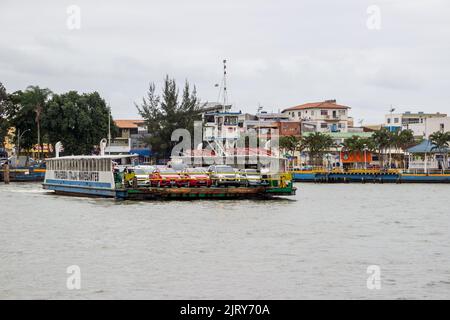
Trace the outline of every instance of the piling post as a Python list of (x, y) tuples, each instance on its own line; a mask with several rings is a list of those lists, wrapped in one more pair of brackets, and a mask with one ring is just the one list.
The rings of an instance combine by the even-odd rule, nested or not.
[(9, 164), (7, 163), (6, 162), (3, 166), (3, 172), (4, 182), (5, 184), (9, 184), (10, 182), (10, 175)]

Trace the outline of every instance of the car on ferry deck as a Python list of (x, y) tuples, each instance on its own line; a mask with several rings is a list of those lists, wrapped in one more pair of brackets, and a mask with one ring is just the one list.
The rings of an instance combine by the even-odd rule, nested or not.
[(150, 174), (156, 169), (152, 166), (135, 166), (134, 169), (135, 176), (137, 180), (138, 185), (142, 185), (149, 186), (150, 184)]
[(225, 186), (227, 185), (238, 186), (240, 185), (239, 175), (233, 167), (226, 165), (213, 165), (208, 168), (208, 172), (214, 186)]
[(173, 169), (171, 168), (159, 168), (154, 170), (150, 175), (150, 185), (154, 187), (183, 187), (187, 186), (187, 180)]
[(186, 168), (181, 172), (182, 176), (184, 176), (187, 181), (187, 186), (190, 187), (203, 187), (201, 186), (209, 187), (212, 185), (212, 181), (209, 176), (207, 170), (204, 168), (199, 167), (195, 168)]
[(269, 185), (268, 180), (264, 179), (260, 172), (256, 169), (241, 169), (239, 172), (240, 181), (242, 185), (247, 186), (264, 186)]

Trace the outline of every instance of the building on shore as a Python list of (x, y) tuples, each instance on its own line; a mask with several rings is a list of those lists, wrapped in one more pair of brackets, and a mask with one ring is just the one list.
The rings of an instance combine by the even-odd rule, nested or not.
[(116, 155), (123, 154), (138, 154), (141, 162), (150, 162), (151, 151), (149, 146), (144, 139), (149, 136), (148, 130), (145, 121), (141, 119), (134, 119), (130, 120), (120, 119), (114, 121), (119, 130), (119, 134), (109, 142), (105, 150), (106, 154)]
[(408, 111), (403, 113), (389, 114), (385, 115), (385, 120), (384, 127), (392, 132), (402, 130), (412, 130), (414, 134), (417, 138), (428, 138), (429, 135), (437, 131), (450, 131), (450, 118), (445, 114), (437, 112), (438, 113), (427, 113), (421, 112), (413, 113)]
[(302, 127), (302, 132), (320, 132), (324, 133), (337, 132), (348, 132), (348, 128), (353, 125), (353, 119), (348, 114), (350, 107), (337, 104), (336, 100), (327, 100), (320, 102), (307, 103), (292, 107), (283, 110), (282, 113), (288, 115), (291, 120), (301, 121)]

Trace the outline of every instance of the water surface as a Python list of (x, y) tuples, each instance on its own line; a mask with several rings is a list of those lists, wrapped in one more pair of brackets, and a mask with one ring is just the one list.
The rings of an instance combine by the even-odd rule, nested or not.
[[(298, 184), (298, 196), (274, 201), (209, 201), (136, 202), (57, 196), (42, 190), (40, 184), (1, 184), (0, 192), (0, 299), (133, 299), (265, 299), (342, 298), (347, 299), (368, 298), (402, 299), (411, 298), (450, 298), (450, 216), (449, 203), (450, 185), (330, 184)], [(77, 264), (81, 269), (81, 290), (68, 290), (66, 268)], [(366, 268), (377, 264), (381, 270), (381, 290), (368, 290)]]

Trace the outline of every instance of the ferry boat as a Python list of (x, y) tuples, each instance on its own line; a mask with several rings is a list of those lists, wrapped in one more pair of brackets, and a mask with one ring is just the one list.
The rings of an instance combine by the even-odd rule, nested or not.
[(230, 198), (264, 198), (288, 195), (295, 195), (296, 188), (293, 186), (292, 177), (289, 173), (280, 173), (269, 178), (270, 182), (269, 186), (247, 187), (201, 187), (197, 188), (189, 187), (161, 187), (143, 186), (131, 184), (124, 176), (115, 170), (115, 160), (128, 163), (138, 155), (104, 155), (105, 140), (101, 142), (101, 156), (69, 156), (59, 157), (59, 146), (56, 147), (56, 158), (46, 159), (47, 167), (43, 188), (47, 190), (51, 190), (58, 194), (109, 197), (119, 199), (157, 200), (164, 199), (188, 199), (211, 198), (217, 199)]
[(108, 197), (117, 197), (117, 192), (116, 183), (114, 178), (113, 165), (113, 160), (135, 157), (132, 155), (122, 155), (118, 156), (104, 155), (98, 156), (71, 156), (51, 158), (46, 161), (47, 165), (43, 189), (52, 190), (57, 193), (89, 195)]

